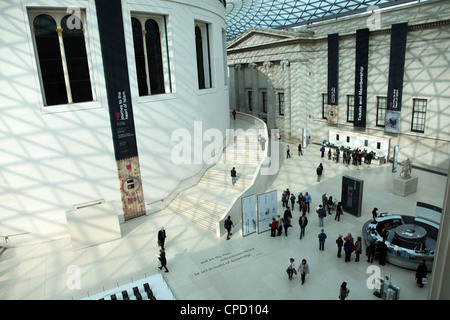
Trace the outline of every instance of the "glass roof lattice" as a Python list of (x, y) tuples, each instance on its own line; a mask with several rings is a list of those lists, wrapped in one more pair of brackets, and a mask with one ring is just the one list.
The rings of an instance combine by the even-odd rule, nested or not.
[[(347, 16), (373, 10), (411, 2), (418, 2), (411, 0), (379, 0), (357, 1), (346, 1), (338, 0), (334, 1), (300, 0), (226, 0), (227, 41), (234, 39), (250, 28), (254, 27), (270, 29), (284, 29)], [(377, 7), (370, 8), (372, 5)]]

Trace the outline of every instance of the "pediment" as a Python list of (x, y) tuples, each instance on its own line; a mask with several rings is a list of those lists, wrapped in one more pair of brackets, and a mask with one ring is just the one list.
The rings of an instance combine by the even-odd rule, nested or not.
[(230, 42), (227, 49), (239, 49), (258, 46), (263, 45), (285, 41), (286, 40), (295, 39), (299, 36), (291, 32), (279, 31), (253, 28), (245, 32), (239, 37)]

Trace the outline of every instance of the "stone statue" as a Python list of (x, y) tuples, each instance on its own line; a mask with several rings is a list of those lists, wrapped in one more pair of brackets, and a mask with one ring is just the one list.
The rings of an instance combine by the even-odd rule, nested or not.
[(402, 168), (403, 166), (401, 173), (400, 171), (400, 175), (401, 177), (403, 173), (403, 178), (405, 178), (406, 179), (411, 177), (411, 168), (412, 170), (411, 162), (408, 157), (406, 160), (402, 162)]

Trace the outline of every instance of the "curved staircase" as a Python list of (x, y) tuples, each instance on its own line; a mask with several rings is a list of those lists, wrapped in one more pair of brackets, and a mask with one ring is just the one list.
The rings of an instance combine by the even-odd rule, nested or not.
[[(264, 155), (258, 143), (254, 143), (258, 139), (255, 137), (250, 137), (252, 130), (246, 131), (252, 128), (250, 123), (237, 119), (234, 124), (244, 131), (234, 137), (234, 143), (229, 144), (222, 154), (217, 163), (205, 172), (203, 176), (196, 185), (178, 194), (170, 204), (165, 208), (169, 212), (175, 214), (208, 230), (216, 233), (216, 224), (228, 209), (230, 205), (237, 196), (250, 186), (258, 166)], [(237, 179), (235, 185), (232, 186), (230, 172), (234, 166), (237, 172)], [(242, 143), (245, 143), (245, 148), (242, 147)], [(246, 139), (244, 140), (242, 135), (245, 135)]]

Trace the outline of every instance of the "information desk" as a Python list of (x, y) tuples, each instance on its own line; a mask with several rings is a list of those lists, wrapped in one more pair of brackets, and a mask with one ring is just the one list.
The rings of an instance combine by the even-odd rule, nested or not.
[[(436, 246), (436, 239), (431, 238), (425, 228), (418, 225), (413, 221), (417, 221), (414, 217), (388, 214), (381, 214), (383, 215), (367, 222), (363, 225), (362, 232), (364, 240), (367, 246), (371, 243), (377, 243), (383, 240), (382, 230), (386, 230), (384, 235), (385, 243), (388, 249), (386, 259), (389, 263), (412, 270), (416, 270), (422, 259), (425, 261), (428, 271), (431, 271), (434, 259)], [(424, 244), (424, 250), (415, 250), (418, 244)], [(405, 223), (405, 219), (407, 221), (412, 223)]]

